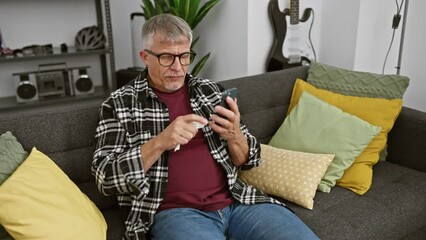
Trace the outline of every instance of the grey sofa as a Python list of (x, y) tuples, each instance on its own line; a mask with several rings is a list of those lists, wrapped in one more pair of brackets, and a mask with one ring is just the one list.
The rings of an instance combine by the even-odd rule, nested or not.
[[(308, 210), (284, 200), (297, 215), (310, 226), (321, 239), (426, 239), (426, 113), (404, 107), (389, 135), (387, 160), (374, 166), (374, 178), (372, 187), (364, 196), (359, 196), (346, 189), (335, 186), (329, 194), (316, 192), (314, 210)], [(76, 101), (64, 104), (51, 105), (47, 108), (42, 106), (4, 110), (0, 110), (0, 133), (11, 131), (28, 151), (34, 146), (52, 158), (58, 165), (98, 207), (102, 212), (108, 224), (108, 239), (120, 239), (124, 231), (124, 222), (128, 211), (119, 208), (115, 198), (102, 196), (97, 189), (90, 171), (92, 156), (94, 149), (94, 136), (98, 118), (98, 108), (103, 99), (93, 99), (82, 101)], [(238, 101), (243, 120), (254, 135), (263, 143), (267, 143), (283, 121), (289, 103), (294, 82), (297, 77), (306, 79), (307, 67), (299, 67), (258, 75), (223, 81), (220, 83), (227, 88), (233, 86), (239, 88)]]

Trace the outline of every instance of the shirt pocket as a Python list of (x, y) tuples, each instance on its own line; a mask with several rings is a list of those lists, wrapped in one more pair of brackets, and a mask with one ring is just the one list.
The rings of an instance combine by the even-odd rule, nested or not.
[(130, 146), (132, 147), (141, 145), (145, 143), (151, 139), (151, 132), (148, 130), (144, 130), (146, 131), (140, 131), (132, 133), (126, 133), (126, 139)]

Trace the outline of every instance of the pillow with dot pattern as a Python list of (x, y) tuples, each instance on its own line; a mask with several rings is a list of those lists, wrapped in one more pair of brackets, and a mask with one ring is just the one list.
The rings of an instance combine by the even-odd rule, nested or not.
[(313, 209), (314, 201), (314, 197), (319, 184), (327, 169), (335, 155), (331, 154), (322, 154), (293, 151), (261, 144), (261, 156), (262, 162), (259, 167), (256, 167), (249, 170), (239, 170), (239, 178), (247, 183), (264, 192), (271, 195), (277, 196), (297, 204), (308, 209)]

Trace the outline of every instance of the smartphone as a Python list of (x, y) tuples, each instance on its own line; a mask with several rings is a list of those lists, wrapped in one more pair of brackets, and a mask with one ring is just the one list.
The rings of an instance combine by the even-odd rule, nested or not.
[(236, 99), (237, 95), (237, 88), (233, 87), (234, 88), (227, 89), (222, 92), (222, 96), (221, 100), (220, 105), (228, 109), (230, 109), (226, 101), (226, 97), (229, 96), (234, 100)]

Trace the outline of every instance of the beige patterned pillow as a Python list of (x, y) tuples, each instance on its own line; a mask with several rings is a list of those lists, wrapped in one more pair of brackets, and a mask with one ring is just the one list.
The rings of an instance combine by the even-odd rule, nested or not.
[(239, 178), (258, 189), (268, 194), (278, 196), (308, 209), (313, 209), (314, 199), (317, 187), (334, 157), (334, 154), (318, 154), (293, 151), (277, 148), (262, 144), (261, 147), (261, 156), (262, 162), (259, 167), (256, 167), (249, 170), (239, 170)]

